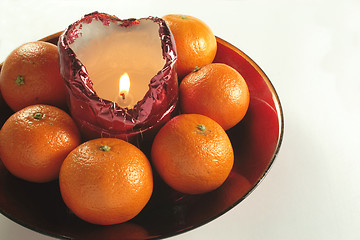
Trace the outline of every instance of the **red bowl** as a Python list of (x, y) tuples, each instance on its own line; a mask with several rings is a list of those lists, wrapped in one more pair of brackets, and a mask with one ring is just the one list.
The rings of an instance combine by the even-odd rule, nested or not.
[[(82, 221), (69, 211), (62, 200), (57, 181), (44, 184), (37, 184), (24, 181), (11, 175), (0, 161), (0, 212), (7, 217), (21, 225), (38, 232), (61, 239), (127, 239), (131, 238), (140, 239), (150, 239), (167, 237), (185, 232), (196, 228), (220, 216), (238, 204), (250, 194), (261, 181), (269, 170), (279, 150), (283, 134), (283, 113), (278, 96), (270, 81), (262, 70), (244, 53), (229, 43), (217, 37), (218, 51), (214, 61), (230, 65), (241, 73), (248, 85), (251, 97), (249, 109), (244, 119), (234, 127), (227, 131), (233, 145), (235, 156), (235, 164), (229, 177), (221, 187), (210, 193), (199, 195), (187, 195), (176, 192), (167, 186), (155, 173), (154, 192), (148, 204), (138, 216), (126, 223), (110, 226), (99, 226)], [(0, 127), (12, 113), (0, 96)], [(47, 37), (41, 40), (57, 44), (59, 33)], [(149, 155), (150, 146), (144, 152)]]

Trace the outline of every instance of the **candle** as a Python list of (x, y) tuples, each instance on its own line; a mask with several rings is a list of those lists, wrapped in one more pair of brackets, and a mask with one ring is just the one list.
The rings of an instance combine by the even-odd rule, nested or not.
[[(165, 62), (162, 56), (161, 42), (158, 40), (159, 36), (158, 32), (153, 30), (158, 28), (157, 24), (150, 20), (143, 20), (144, 22), (135, 26), (130, 29), (126, 29), (119, 28), (117, 24), (111, 24), (106, 28), (102, 27), (103, 23), (98, 21), (90, 25), (82, 25), (82, 34), (90, 37), (91, 41), (86, 38), (80, 38), (70, 44), (78, 58), (86, 68), (93, 85), (93, 87), (98, 96), (104, 99), (118, 103), (123, 107), (129, 107), (131, 103), (134, 107), (133, 101), (141, 100), (149, 89), (149, 80), (156, 75), (159, 70), (164, 66)], [(120, 74), (126, 72), (131, 77), (133, 88), (132, 93), (132, 102), (126, 101), (130, 104), (125, 105), (123, 101), (119, 100), (119, 94), (117, 89)], [(92, 31), (95, 27), (98, 31)]]
[(70, 25), (60, 37), (58, 41), (61, 73), (68, 87), (69, 99), (69, 108), (73, 118), (77, 123), (84, 137), (88, 139), (99, 137), (116, 137), (131, 141), (135, 139), (138, 143), (149, 132), (153, 133), (167, 121), (177, 113), (176, 109), (178, 97), (178, 84), (175, 68), (176, 56), (175, 43), (172, 35), (164, 20), (155, 17), (121, 20), (114, 16), (95, 12), (87, 15), (78, 21)]
[(110, 23), (108, 27), (104, 27), (101, 21), (92, 22), (94, 23), (81, 26), (82, 35), (87, 37), (79, 38), (70, 45), (80, 61), (84, 65), (93, 84), (93, 88), (99, 97), (110, 101), (117, 102), (118, 98), (118, 83), (120, 74), (128, 73), (131, 77), (133, 88), (132, 92), (134, 101), (141, 100), (149, 89), (148, 85), (151, 78), (155, 76), (165, 63), (162, 54), (161, 42), (159, 41), (158, 26), (159, 25), (150, 20), (142, 20), (141, 24), (138, 24), (129, 28), (120, 28), (116, 23)]

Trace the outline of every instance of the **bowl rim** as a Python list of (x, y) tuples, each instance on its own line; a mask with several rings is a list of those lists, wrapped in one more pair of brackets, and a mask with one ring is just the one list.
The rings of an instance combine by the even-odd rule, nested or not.
[(240, 55), (249, 63), (250, 63), (261, 76), (264, 81), (267, 85), (269, 90), (272, 94), (273, 99), (279, 121), (279, 132), (278, 139), (274, 153), (266, 169), (263, 174), (249, 191), (242, 198), (244, 198), (255, 189), (268, 173), (274, 162), (274, 161), (278, 154), (283, 141), (284, 133), (284, 115), (282, 105), (278, 94), (272, 83), (268, 77), (262, 69), (246, 54), (235, 46), (219, 37), (215, 36), (218, 42), (234, 51)]

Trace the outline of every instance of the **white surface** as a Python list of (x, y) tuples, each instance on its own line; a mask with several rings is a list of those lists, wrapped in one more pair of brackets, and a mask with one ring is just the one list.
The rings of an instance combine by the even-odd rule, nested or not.
[[(360, 161), (358, 153), (360, 129), (360, 80), (358, 75), (360, 60), (360, 2), (356, 0), (308, 0), (300, 1), (276, 0), (181, 1), (177, 2), (163, 1), (46, 1), (28, 1), (2, 0), (0, 4), (0, 61), (4, 59), (10, 51), (22, 43), (35, 40), (64, 29), (68, 25), (82, 16), (95, 10), (116, 15), (121, 18), (153, 16), (162, 16), (169, 13), (181, 13), (196, 16), (208, 24), (216, 34), (244, 51), (263, 69), (274, 85), (280, 97), (285, 117), (285, 133), (281, 150), (270, 172), (257, 189), (244, 201), (229, 212), (212, 222), (194, 230), (170, 239), (214, 239), (275, 240), (283, 239), (302, 240), (308, 239), (333, 240), (344, 239), (351, 240), (360, 239), (360, 231), (358, 227), (360, 220), (360, 189), (358, 185), (360, 181)], [(16, 224), (0, 215), (0, 239), (13, 240), (25, 239), (32, 240), (48, 240), (52, 238), (34, 232)]]

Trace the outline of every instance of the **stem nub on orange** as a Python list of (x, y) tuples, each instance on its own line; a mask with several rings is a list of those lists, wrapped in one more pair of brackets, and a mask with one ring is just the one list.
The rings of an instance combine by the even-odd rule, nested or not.
[(69, 154), (63, 163), (60, 171), (59, 180), (61, 194), (66, 205), (80, 218), (91, 223), (103, 225), (110, 225), (124, 222), (129, 220), (136, 216), (145, 206), (149, 200), (153, 190), (153, 183), (152, 170), (149, 161), (141, 150), (129, 143), (119, 139), (111, 138), (101, 138), (88, 141), (80, 145)]
[(250, 95), (248, 87), (243, 77), (233, 68), (225, 64), (219, 63), (212, 63), (196, 69), (185, 77), (182, 81), (179, 88), (180, 94), (180, 105), (183, 113), (195, 113), (205, 115), (218, 122), (226, 131), (242, 120), (246, 113), (250, 102)]
[(56, 45), (47, 42), (37, 41), (23, 44), (11, 52), (7, 57), (2, 66), (0, 77), (0, 87), (3, 98), (9, 106), (15, 112), (27, 106), (37, 104), (44, 104), (56, 106), (62, 108), (66, 108), (66, 89), (65, 84), (60, 74), (59, 60), (58, 53), (58, 49)]
[(192, 16), (177, 14), (169, 14), (162, 17), (168, 25), (174, 37), (177, 51), (177, 72), (180, 79), (187, 75), (189, 73), (197, 66), (203, 66), (210, 63), (214, 60), (217, 50), (217, 45), (216, 38), (209, 26), (199, 19)]
[(211, 191), (219, 187), (227, 178), (232, 168), (234, 160), (234, 155), (231, 143), (226, 133), (221, 126), (211, 119), (205, 116), (197, 114), (183, 114), (175, 117), (165, 124), (158, 133), (155, 138), (151, 150), (152, 162), (162, 179), (171, 187), (180, 192), (190, 194), (198, 194)]
[(68, 114), (62, 110), (53, 106), (43, 105), (32, 105), (21, 110), (15, 113), (7, 119), (0, 131), (0, 157), (6, 168), (14, 175), (25, 180), (33, 182), (48, 182), (57, 178), (60, 170), (60, 166), (70, 151), (77, 147), (81, 142), (80, 134), (74, 122)]

